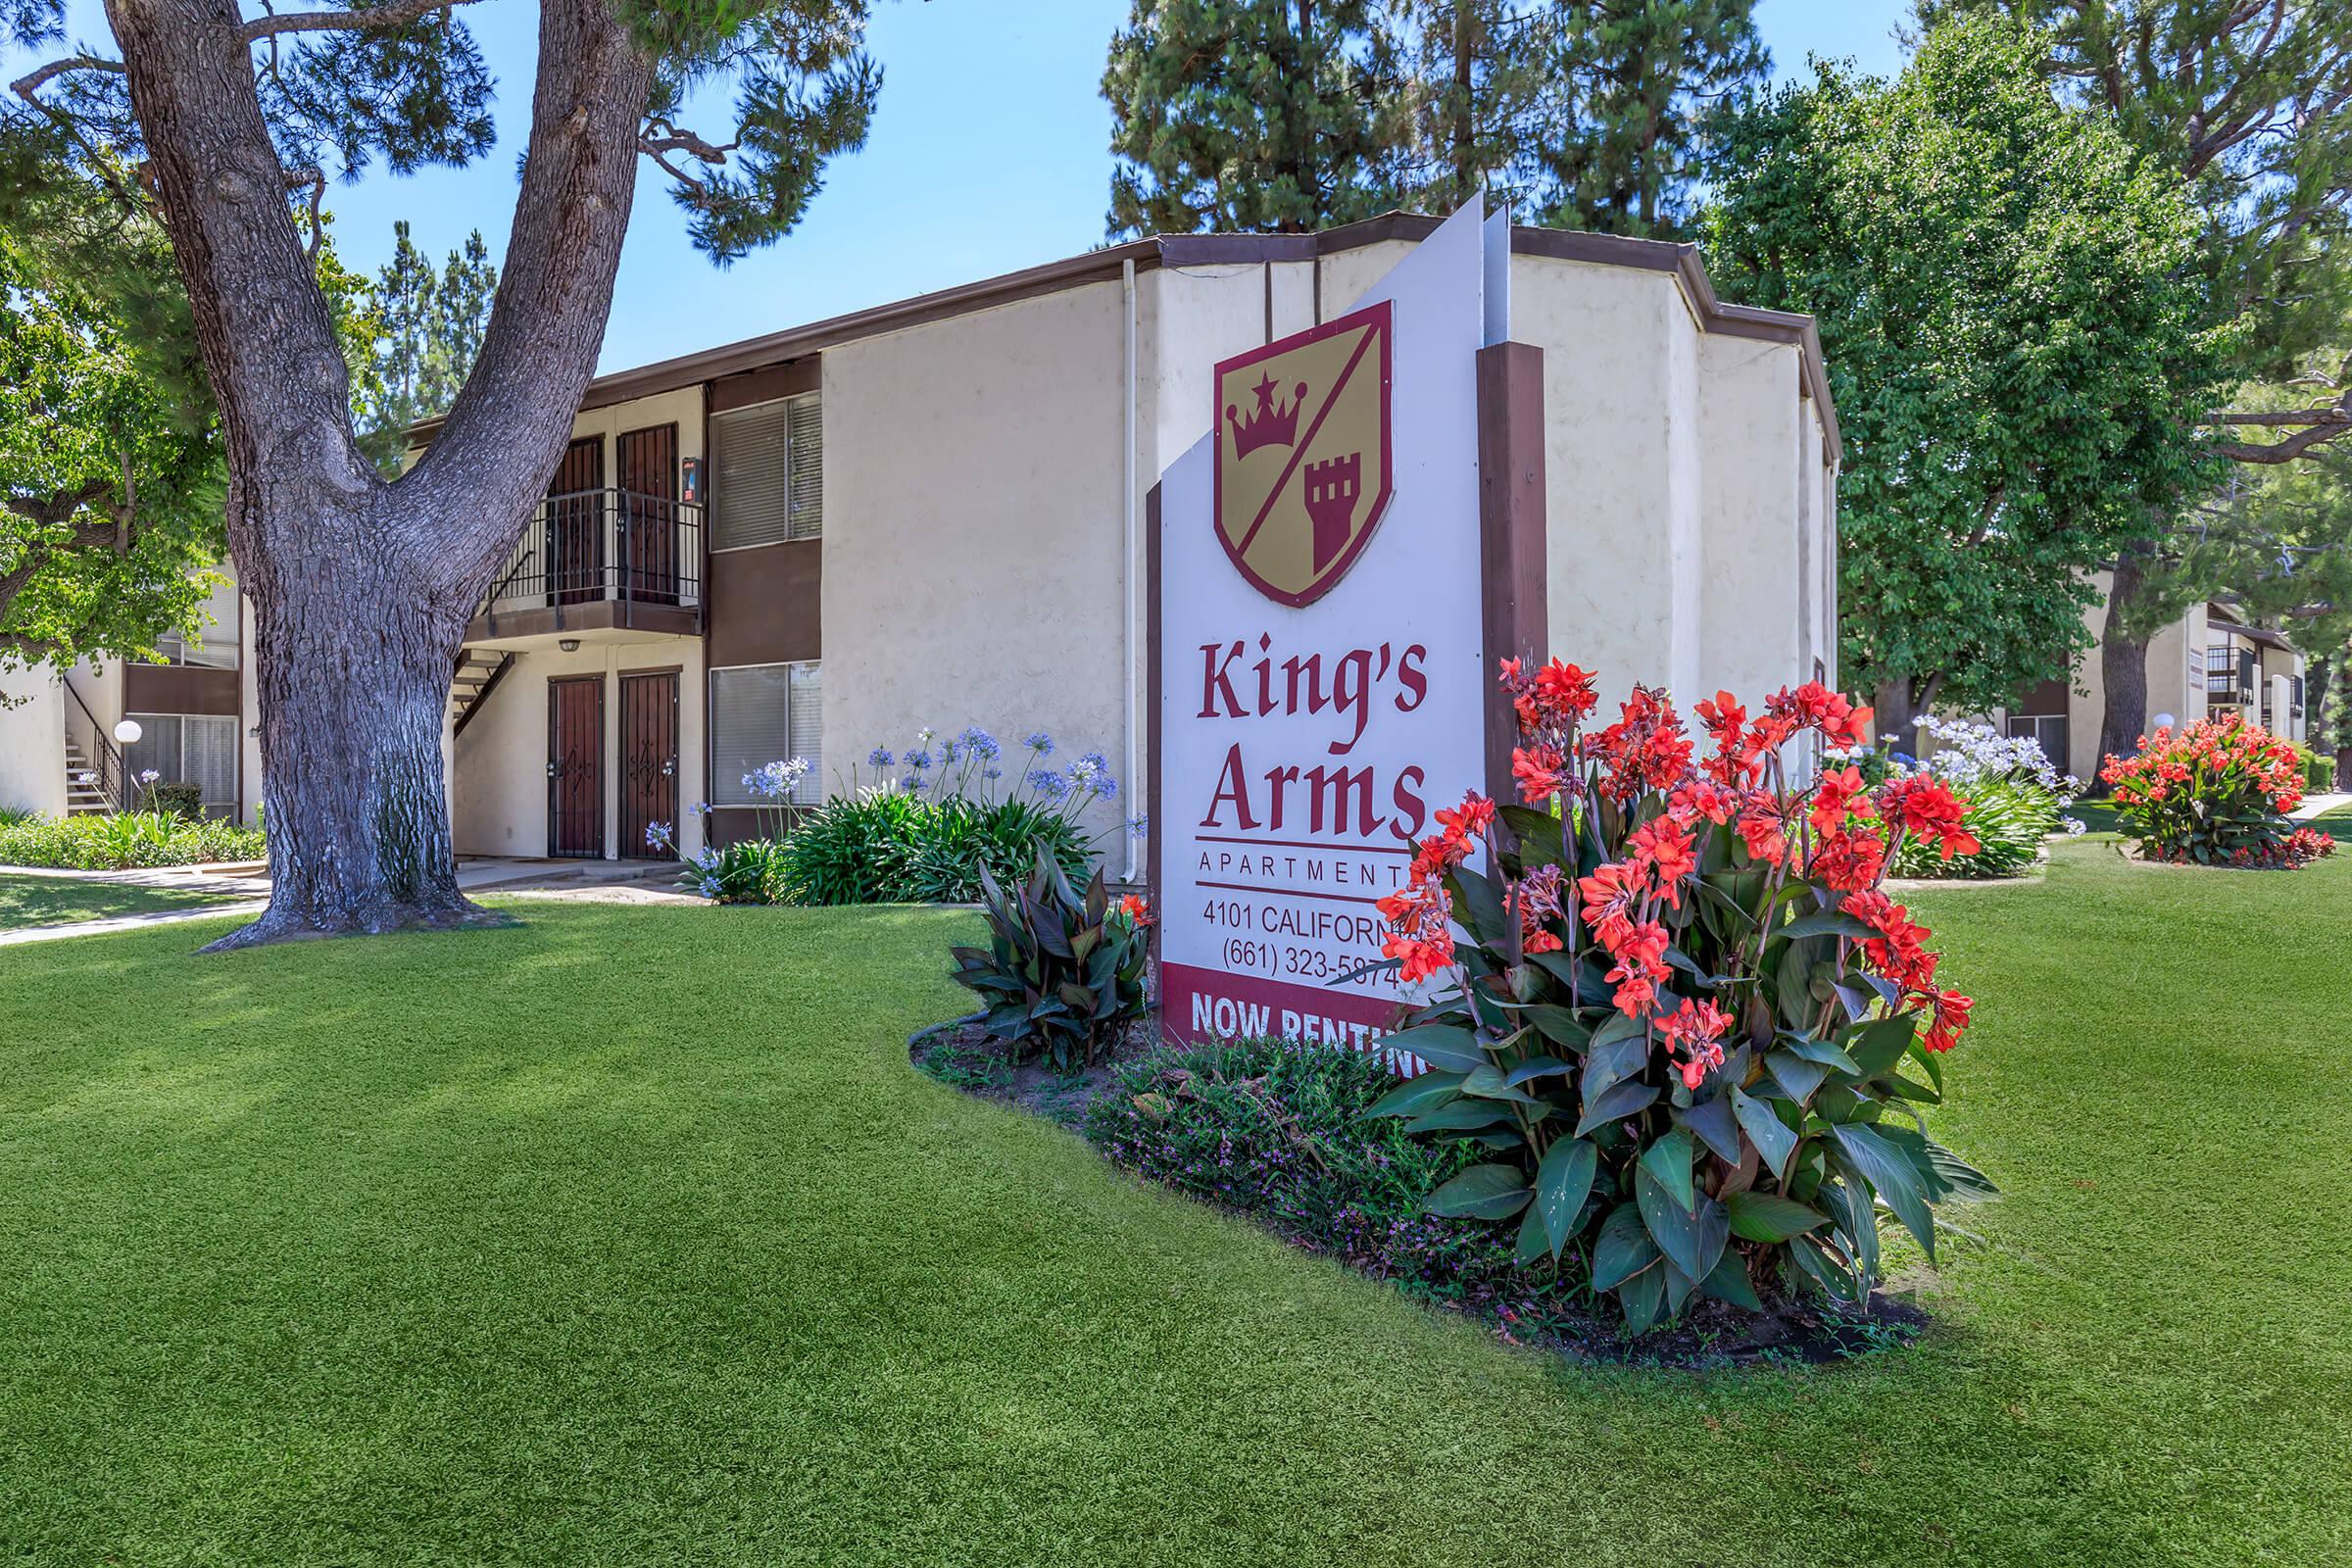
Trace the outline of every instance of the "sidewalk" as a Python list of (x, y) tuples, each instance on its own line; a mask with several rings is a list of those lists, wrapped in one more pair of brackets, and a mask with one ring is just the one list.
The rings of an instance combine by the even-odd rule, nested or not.
[[(192, 908), (145, 912), (102, 919), (0, 931), (0, 946), (112, 933), (227, 915), (252, 916), (266, 907), (270, 885), (265, 868), (216, 865), (99, 871), (0, 865), (0, 875), (20, 875), (232, 895), (221, 902)], [(651, 881), (665, 889), (676, 879), (674, 864), (649, 861), (584, 861), (485, 858), (461, 860), (458, 870), (459, 888), (469, 895), (489, 891), (619, 889)]]
[(2301, 806), (2291, 814), (2294, 820), (2309, 820), (2336, 808), (2352, 805), (2352, 793), (2331, 793), (2307, 796)]

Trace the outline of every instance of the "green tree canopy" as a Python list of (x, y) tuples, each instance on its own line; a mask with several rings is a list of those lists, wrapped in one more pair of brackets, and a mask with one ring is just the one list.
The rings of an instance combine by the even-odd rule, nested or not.
[(1783, 89), (1729, 121), (1720, 150), (1719, 197), (1704, 225), (1710, 269), (1729, 297), (1817, 317), (1846, 448), (1839, 488), (1841, 649), (1846, 667), (1874, 686), (1887, 721), (1900, 722), (1937, 698), (1972, 707), (2003, 703), (2082, 647), (2091, 572), (2209, 488), (2214, 466), (2195, 426), (2220, 378), (2194, 265), (2198, 216), (2168, 172), (2144, 166), (2111, 123), (2059, 103), (2041, 71), (2047, 40), (2016, 23), (1984, 18), (1938, 27), (1891, 84), (1825, 65), (1812, 84)]
[(479, 353), (496, 288), (497, 272), (478, 228), (461, 249), (451, 251), (438, 273), (412, 241), (408, 220), (396, 220), (394, 257), (380, 269), (371, 291), (375, 332), (368, 351), (378, 395), (362, 416), (362, 436), (382, 468), (397, 475), (406, 431), (418, 420), (446, 410), (455, 399)]
[(1102, 88), (1114, 114), (1111, 231), (1306, 230), (1396, 207), (1447, 212), (1484, 188), (1509, 201), (1524, 218), (1560, 226), (1666, 236), (1685, 233), (1697, 178), (1698, 126), (1710, 105), (1759, 84), (1768, 62), (1751, 23), (1752, 0), (1133, 0), (1131, 25), (1114, 36)]
[(1112, 112), (1113, 170), (1108, 226), (1112, 235), (1200, 230), (1304, 232), (1379, 211), (1372, 165), (1383, 144), (1379, 127), (1392, 90), (1378, 79), (1373, 0), (1134, 0), (1130, 24), (1112, 37), (1102, 90)]
[(181, 402), (143, 366), (122, 327), (69, 291), (45, 288), (20, 249), (0, 238), (0, 668), (46, 662), (62, 668), (93, 656), (140, 657), (169, 629), (188, 630), (206, 589), (198, 574), (219, 558), (224, 474), (210, 411)]

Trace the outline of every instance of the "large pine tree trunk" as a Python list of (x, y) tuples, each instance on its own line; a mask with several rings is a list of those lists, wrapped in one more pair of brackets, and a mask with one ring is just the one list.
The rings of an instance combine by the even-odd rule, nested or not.
[[(2100, 736), (2100, 758), (2135, 756), (2147, 719), (2147, 638), (2132, 635), (2130, 609), (2144, 577), (2139, 559), (2129, 551), (2117, 563), (2099, 646), (2104, 698)], [(2093, 778), (2091, 793), (2104, 794), (2104, 787)]]
[(199, 342), (219, 403), (229, 467), (227, 538), (260, 625), (255, 651), (273, 894), (264, 918), (224, 945), (478, 919), (457, 891), (441, 746), (443, 715), (462, 628), (560, 460), (601, 341), (630, 202), (655, 66), (608, 0), (542, 0), (531, 129), (503, 274), (478, 360), (428, 453), (403, 477), (387, 485), (354, 440), (342, 348), (288, 205), (289, 184), (260, 107), (245, 22), (235, 0), (109, 0), (131, 99), (151, 156), (147, 173), (189, 293)]
[[(462, 898), (457, 882), (442, 746), (452, 668), (466, 622), (465, 599), (435, 600), (407, 565), (380, 548), (387, 530), (355, 526), (376, 508), (350, 514), (297, 518), (308, 543), (340, 537), (343, 547), (276, 559), (254, 583), (257, 688), (272, 898), (261, 919), (214, 945), (230, 948), (302, 936), (352, 934), (491, 921), (494, 917)], [(257, 520), (264, 534), (287, 532), (264, 517)]]

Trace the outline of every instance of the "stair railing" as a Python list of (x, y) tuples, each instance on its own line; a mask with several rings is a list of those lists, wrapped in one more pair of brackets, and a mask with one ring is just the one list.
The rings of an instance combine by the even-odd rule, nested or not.
[(61, 678), (61, 685), (89, 726), (93, 766), (88, 779), (116, 812), (128, 809), (129, 775), (124, 756), (112, 737), (98, 721), (70, 680)]

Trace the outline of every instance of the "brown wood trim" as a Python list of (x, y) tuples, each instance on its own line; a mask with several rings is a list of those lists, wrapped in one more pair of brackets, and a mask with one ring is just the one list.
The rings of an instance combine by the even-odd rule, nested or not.
[[(1146, 786), (1147, 817), (1147, 893), (1155, 906), (1162, 896), (1162, 778), (1164, 767), (1162, 745), (1162, 668), (1161, 648), (1163, 634), (1161, 485), (1155, 482), (1146, 493), (1144, 508), (1147, 594), (1146, 661), (1147, 664), (1145, 732), (1150, 761)], [(1149, 939), (1153, 958), (1158, 958), (1158, 922), (1153, 923)]]
[(710, 412), (716, 414), (820, 389), (821, 380), (820, 362), (811, 356), (773, 367), (741, 372), (710, 381), (709, 390)]
[(822, 659), (821, 596), (822, 539), (805, 539), (716, 552), (706, 587), (706, 654), (710, 666), (751, 665)]
[(1511, 698), (1494, 678), (1501, 658), (1541, 661), (1547, 649), (1546, 488), (1543, 351), (1534, 345), (1506, 341), (1479, 350), (1476, 361), (1482, 561), (1483, 665), (1486, 682), (1486, 768), (1488, 792), (1500, 802), (1516, 799), (1511, 768), (1517, 725)]
[(127, 663), (123, 666), (123, 711), (165, 714), (234, 715), (240, 712), (239, 670), (197, 666)]
[[(1088, 284), (1118, 282), (1123, 263), (1132, 262), (1139, 272), (1160, 266), (1305, 262), (1388, 240), (1419, 240), (1439, 226), (1438, 218), (1396, 212), (1312, 234), (1164, 235), (1136, 241), (599, 377), (587, 387), (583, 412), (702, 382), (712, 383), (776, 368), (838, 344)], [(1513, 225), (1512, 251), (1521, 254), (1675, 274), (1703, 330), (1790, 343), (1800, 348), (1802, 390), (1820, 406), (1830, 462), (1840, 461), (1841, 448), (1816, 329), (1810, 317), (1720, 302), (1692, 245), (1602, 234)], [(411, 445), (422, 445), (439, 426), (437, 417), (411, 427)], [(1315, 267), (1316, 318), (1321, 320), (1321, 269)], [(769, 391), (744, 401), (784, 395)]]
[(468, 625), (464, 641), (467, 643), (497, 642), (529, 637), (622, 629), (690, 637), (700, 630), (695, 607), (655, 605), (599, 600), (576, 605), (534, 607), (475, 617)]
[(656, 675), (671, 673), (683, 673), (685, 666), (680, 662), (660, 665), (646, 666), (621, 665), (613, 672), (619, 677), (623, 678), (640, 675)]

